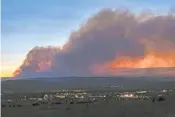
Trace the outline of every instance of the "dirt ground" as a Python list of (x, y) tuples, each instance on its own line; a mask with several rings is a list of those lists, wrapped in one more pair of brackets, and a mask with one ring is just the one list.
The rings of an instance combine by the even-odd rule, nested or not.
[(2, 117), (175, 117), (175, 103), (174, 99), (175, 99), (172, 95), (166, 101), (162, 102), (158, 102), (154, 103), (149, 100), (113, 100), (97, 102), (93, 104), (87, 104), (89, 105), (81, 104), (75, 104), (69, 105), (71, 104), (51, 105), (52, 106), (45, 105), (34, 107), (28, 105), (21, 107), (10, 107), (2, 108)]

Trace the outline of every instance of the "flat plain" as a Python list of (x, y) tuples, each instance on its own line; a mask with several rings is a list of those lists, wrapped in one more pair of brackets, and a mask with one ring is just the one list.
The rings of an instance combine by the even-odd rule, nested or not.
[[(116, 100), (112, 98), (108, 98), (100, 99), (95, 102), (86, 104), (82, 103), (82, 104), (69, 104), (64, 103), (60, 104), (44, 104), (37, 106), (32, 106), (32, 102), (28, 101), (23, 102), (21, 107), (16, 107), (18, 106), (13, 107), (9, 107), (6, 103), (6, 107), (2, 107), (1, 112), (2, 117), (175, 117), (175, 82), (173, 81), (160, 81), (162, 82), (153, 81), (149, 83), (146, 81), (142, 82), (143, 81), (137, 81), (137, 83), (141, 83), (136, 86), (135, 86), (134, 82), (117, 81), (116, 79), (116, 82), (111, 81), (111, 83), (108, 79), (108, 83), (106, 83), (102, 82), (102, 80), (98, 79), (103, 83), (96, 83), (99, 84), (104, 84), (102, 85), (96, 85), (99, 88), (94, 88), (95, 84), (94, 86), (86, 86), (86, 91), (94, 92), (96, 93), (97, 92), (101, 94), (108, 92), (122, 92), (131, 91), (133, 92), (139, 90), (154, 90), (154, 91), (167, 89), (172, 91), (165, 94), (164, 93), (165, 99), (165, 101), (159, 102), (152, 102), (152, 98), (146, 99), (130, 99)], [(40, 95), (40, 93), (31, 90), (26, 92), (25, 91), (19, 92), (15, 92), (16, 89), (12, 90), (8, 90), (11, 89), (8, 87), (14, 87), (12, 86), (7, 86), (7, 82), (5, 85), (3, 83), (3, 94), (2, 99), (7, 99), (16, 100), (25, 95), (29, 96), (32, 95)], [(121, 82), (124, 86), (124, 88), (114, 88), (110, 89), (104, 88), (107, 86), (117, 84), (121, 84)], [(46, 90), (48, 94), (52, 93), (51, 88), (49, 87), (53, 86), (48, 84), (47, 85), (50, 89)], [(17, 81), (11, 82), (13, 81), (7, 81), (12, 85), (13, 83), (16, 87)], [(157, 95), (159, 95), (159, 93), (154, 93), (148, 94), (153, 97)], [(41, 83), (38, 84), (43, 85), (37, 87), (44, 87), (44, 90), (48, 88)], [(68, 89), (76, 90), (74, 85), (70, 83), (75, 88), (69, 87)], [(59, 85), (57, 89), (55, 84), (54, 89), (55, 90), (60, 90)], [(17, 86), (21, 86), (17, 88), (21, 88), (22, 84), (21, 84)], [(25, 86), (24, 84), (25, 80), (24, 82), (23, 80), (23, 86)], [(35, 83), (34, 86), (38, 86)], [(22, 82), (21, 80), (17, 83)], [(80, 84), (78, 87), (81, 88)], [(63, 84), (62, 82), (62, 86), (64, 86)], [(81, 84), (81, 82), (78, 83)], [(11, 91), (10, 93), (8, 92)]]

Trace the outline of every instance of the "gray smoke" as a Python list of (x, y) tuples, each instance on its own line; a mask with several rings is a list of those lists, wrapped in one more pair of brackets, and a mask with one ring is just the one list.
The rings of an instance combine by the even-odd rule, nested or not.
[[(76, 31), (71, 34), (68, 41), (64, 46), (62, 50), (58, 49), (54, 47), (41, 49), (37, 49), (35, 48), (30, 51), (26, 58), (29, 63), (28, 67), (25, 63), (20, 66), (20, 72), (19, 76), (25, 77), (62, 76), (84, 76), (97, 75), (92, 72), (91, 66), (98, 64), (103, 64), (108, 61), (113, 60), (121, 56), (128, 56), (132, 57), (143, 56), (147, 48), (162, 51), (171, 51), (175, 49), (175, 17), (172, 15), (161, 15), (157, 16), (150, 13), (141, 13), (139, 16), (126, 10), (118, 10), (104, 9), (98, 13), (88, 19), (86, 23), (83, 25)], [(37, 72), (38, 66), (39, 61), (43, 60), (46, 61), (52, 61), (51, 67), (45, 71)], [(32, 60), (29, 59), (32, 58)]]

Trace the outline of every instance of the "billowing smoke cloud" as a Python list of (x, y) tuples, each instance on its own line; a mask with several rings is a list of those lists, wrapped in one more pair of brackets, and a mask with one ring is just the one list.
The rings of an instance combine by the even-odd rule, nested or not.
[[(136, 15), (128, 11), (120, 10), (115, 11), (110, 9), (105, 9), (91, 17), (90, 17), (86, 24), (82, 25), (79, 29), (71, 34), (68, 41), (61, 50), (55, 47), (43, 48), (35, 48), (31, 50), (27, 56), (25, 61), (15, 73), (15, 76), (29, 77), (58, 76), (83, 76), (106, 75), (135, 74), (133, 68), (164, 68), (175, 67), (175, 16), (170, 14), (168, 15), (157, 16), (151, 13), (143, 13), (139, 15)], [(143, 71), (138, 73), (146, 73), (151, 70), (141, 70)], [(172, 70), (171, 73), (175, 73)]]
[[(52, 47), (36, 47), (34, 48), (30, 51), (29, 52), (26, 57), (26, 58), (23, 63), (20, 67), (21, 68), (17, 69), (14, 73), (14, 76), (23, 76), (38, 77), (42, 76), (43, 75), (41, 74), (46, 75), (51, 72), (50, 70), (54, 63), (53, 62), (54, 58), (58, 51), (59, 53), (60, 49), (55, 47), (56, 48)], [(46, 73), (43, 72), (48, 72)]]

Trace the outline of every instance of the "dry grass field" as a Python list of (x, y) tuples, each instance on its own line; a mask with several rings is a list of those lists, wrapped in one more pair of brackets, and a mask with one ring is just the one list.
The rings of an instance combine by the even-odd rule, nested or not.
[(23, 107), (8, 107), (2, 108), (2, 117), (175, 117), (175, 103), (174, 98), (175, 100), (175, 95), (171, 94), (166, 100), (167, 101), (153, 103), (151, 100), (116, 100), (100, 101), (92, 104), (88, 104), (88, 107), (84, 104), (70, 104), (50, 105), (42, 105), (34, 107), (29, 104), (23, 105)]
[[(32, 106), (32, 103), (30, 102), (23, 103), (22, 107), (13, 107), (5, 106), (7, 107), (2, 107), (1, 112), (2, 117), (175, 117), (175, 82), (171, 81), (166, 82), (148, 81), (150, 82), (144, 81), (123, 80), (115, 79), (108, 80), (104, 79), (94, 79), (92, 80), (88, 79), (88, 81), (93, 83), (88, 83), (83, 80), (79, 79), (69, 83), (70, 88), (75, 86), (73, 82), (76, 82), (77, 86), (81, 87), (83, 83), (87, 85), (86, 87), (102, 87), (110, 85), (120, 84), (124, 84), (123, 89), (113, 89), (113, 91), (117, 91), (138, 90), (142, 89), (149, 90), (149, 88), (157, 90), (160, 89), (172, 89), (172, 91), (166, 95), (166, 100), (161, 102), (157, 102), (153, 103), (151, 99), (143, 100), (114, 100), (110, 98), (106, 100), (103, 100), (88, 104), (89, 105), (83, 104), (56, 104), (54, 105), (44, 104), (37, 106)], [(53, 89), (58, 89), (63, 86), (65, 87), (69, 85), (62, 82), (61, 86), (59, 81), (50, 82), (41, 80), (36, 82), (36, 80), (31, 81), (27, 80), (23, 81), (10, 81), (2, 83), (2, 91), (4, 92), (9, 91), (14, 92), (9, 98), (8, 95), (3, 95), (3, 98), (6, 99), (10, 98), (15, 100), (24, 95), (31, 96), (35, 95), (37, 93), (40, 95), (38, 92), (32, 93), (28, 93), (40, 88), (47, 89), (48, 93)], [(107, 91), (105, 88), (97, 88), (93, 90), (94, 92), (100, 89)], [(151, 95), (157, 95), (156, 93)], [(19, 93), (15, 93), (15, 91), (18, 92)], [(103, 92), (100, 93), (103, 94)]]

